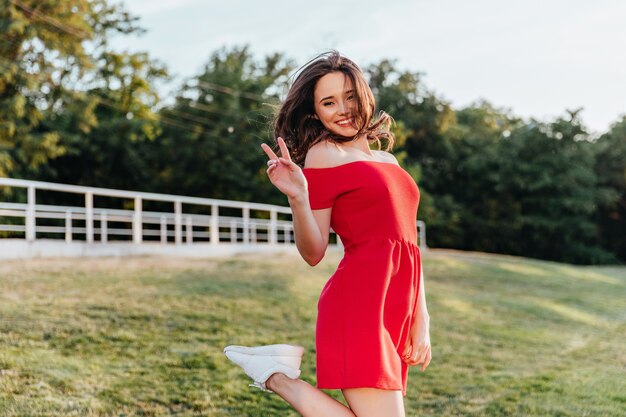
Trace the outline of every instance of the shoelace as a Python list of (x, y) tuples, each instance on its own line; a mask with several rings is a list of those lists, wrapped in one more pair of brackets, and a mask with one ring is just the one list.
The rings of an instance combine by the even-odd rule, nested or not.
[(264, 387), (261, 383), (255, 382), (253, 384), (249, 384), (250, 387), (254, 387), (266, 392), (274, 392)]

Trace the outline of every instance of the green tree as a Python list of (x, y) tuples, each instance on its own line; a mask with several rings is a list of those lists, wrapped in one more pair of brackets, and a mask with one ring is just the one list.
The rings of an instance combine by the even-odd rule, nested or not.
[(599, 204), (596, 218), (601, 232), (601, 238), (603, 246), (615, 254), (622, 262), (626, 262), (626, 115), (620, 120), (612, 125), (609, 132), (600, 137), (597, 144), (597, 148), (595, 170), (599, 179), (599, 183), (606, 191), (603, 198)]
[(71, 2), (62, 2), (54, 0), (0, 0), (0, 138), (0, 175), (33, 178), (47, 162), (67, 153), (70, 143), (64, 141), (67, 132), (60, 131), (57, 124), (43, 122), (59, 118), (71, 118), (75, 127), (81, 132), (87, 131), (96, 124), (95, 112), (96, 106), (94, 102), (85, 102), (84, 86), (96, 82), (94, 70), (107, 47), (107, 38), (112, 32), (130, 33), (138, 30), (135, 25), (136, 19), (131, 17), (119, 6), (110, 6), (106, 0), (79, 0)]
[(411, 173), (419, 186), (421, 196), (418, 217), (428, 222), (427, 244), (438, 247), (454, 247), (461, 239), (463, 232), (460, 226), (459, 212), (462, 208), (453, 194), (446, 191), (445, 187), (452, 175), (455, 150), (446, 134), (456, 123), (455, 114), (449, 104), (427, 89), (422, 81), (419, 73), (398, 70), (393, 61), (384, 60), (365, 69), (371, 88), (376, 97), (378, 108), (390, 114), (396, 122), (394, 133), (398, 140), (394, 148), (394, 152), (403, 166)]
[(448, 181), (440, 185), (441, 189), (453, 196), (459, 207), (457, 227), (461, 230), (461, 238), (455, 242), (455, 248), (498, 252), (501, 245), (498, 237), (502, 232), (502, 221), (510, 221), (509, 216), (515, 211), (511, 209), (517, 202), (505, 200), (495, 192), (500, 181), (500, 167), (503, 162), (500, 152), (500, 144), (521, 121), (504, 111), (496, 108), (486, 101), (480, 101), (455, 112), (456, 122), (446, 133), (446, 139), (454, 150), (451, 156), (450, 164), (453, 168), (449, 173)]
[(274, 110), (279, 101), (278, 95), (285, 84), (292, 66), (281, 54), (266, 56), (260, 63), (256, 61), (246, 46), (219, 50), (211, 56), (202, 73), (188, 81), (179, 92), (174, 105), (164, 108), (160, 113), (161, 117), (169, 123), (163, 125), (164, 132), (151, 147), (151, 162), (156, 168), (156, 188), (163, 192), (218, 198), (285, 204), (285, 199), (266, 178), (266, 158), (260, 146), (261, 142), (273, 143), (270, 126)]
[(502, 222), (501, 235), (507, 238), (501, 242), (500, 252), (575, 263), (597, 263), (615, 261), (614, 257), (600, 246), (599, 231), (594, 221), (595, 212), (603, 191), (598, 185), (597, 177), (594, 171), (594, 145), (581, 122), (577, 111), (572, 111), (568, 116), (546, 124), (533, 121), (513, 131), (510, 137), (501, 142), (500, 151), (504, 163), (500, 168), (500, 177), (496, 188), (503, 201), (515, 202), (511, 207), (513, 213), (507, 216), (510, 222)]
[[(64, 109), (42, 123), (44, 127), (64, 133), (64, 143), (67, 149), (66, 154), (48, 162), (38, 177), (51, 181), (102, 187), (145, 190), (150, 186), (152, 170), (145, 155), (147, 144), (156, 138), (161, 131), (159, 117), (154, 110), (160, 99), (154, 88), (155, 81), (166, 78), (166, 70), (143, 53), (117, 53), (106, 51), (100, 55), (99, 62), (104, 63), (93, 72), (98, 85), (85, 91)], [(87, 124), (76, 115), (81, 113), (75, 107), (88, 108), (92, 116), (91, 123)]]

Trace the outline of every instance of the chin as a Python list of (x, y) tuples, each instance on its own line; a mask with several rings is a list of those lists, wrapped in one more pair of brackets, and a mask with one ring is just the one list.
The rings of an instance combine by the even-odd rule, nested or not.
[(345, 129), (338, 130), (332, 129), (330, 129), (330, 132), (335, 135), (347, 138), (352, 138), (358, 134), (358, 130), (357, 130), (353, 128), (349, 128)]

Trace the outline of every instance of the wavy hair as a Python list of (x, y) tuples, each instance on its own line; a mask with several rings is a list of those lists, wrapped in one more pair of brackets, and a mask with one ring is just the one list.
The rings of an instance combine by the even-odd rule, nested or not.
[[(274, 122), (274, 140), (281, 136), (289, 148), (292, 159), (298, 166), (303, 166), (306, 155), (310, 147), (323, 140), (330, 140), (341, 143), (351, 141), (365, 134), (369, 143), (376, 142), (380, 151), (381, 139), (385, 139), (386, 145), (384, 150), (389, 151), (393, 147), (394, 137), (390, 130), (393, 119), (386, 113), (382, 111), (374, 119), (375, 101), (372, 91), (364, 77), (363, 72), (354, 62), (333, 50), (319, 55), (300, 68), (296, 73), (296, 77), (277, 113)], [(358, 131), (355, 136), (347, 137), (337, 135), (329, 131), (315, 116), (314, 99), (314, 90), (319, 79), (325, 75), (334, 72), (342, 72), (352, 83), (356, 100), (354, 119)], [(279, 148), (275, 143), (275, 149)]]

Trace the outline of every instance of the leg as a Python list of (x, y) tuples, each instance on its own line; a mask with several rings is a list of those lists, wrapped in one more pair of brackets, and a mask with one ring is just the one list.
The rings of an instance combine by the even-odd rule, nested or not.
[(378, 417), (382, 416), (389, 417), (405, 417), (404, 405), (401, 391), (370, 388), (352, 388), (342, 390), (344, 396), (350, 407), (357, 417)]
[[(355, 417), (355, 414), (348, 408), (341, 403), (327, 395), (322, 391), (299, 379), (292, 379), (281, 373), (275, 373), (266, 382), (267, 388), (273, 391), (287, 402), (304, 417)], [(393, 414), (383, 413), (377, 415), (377, 417), (384, 416), (391, 416)]]

